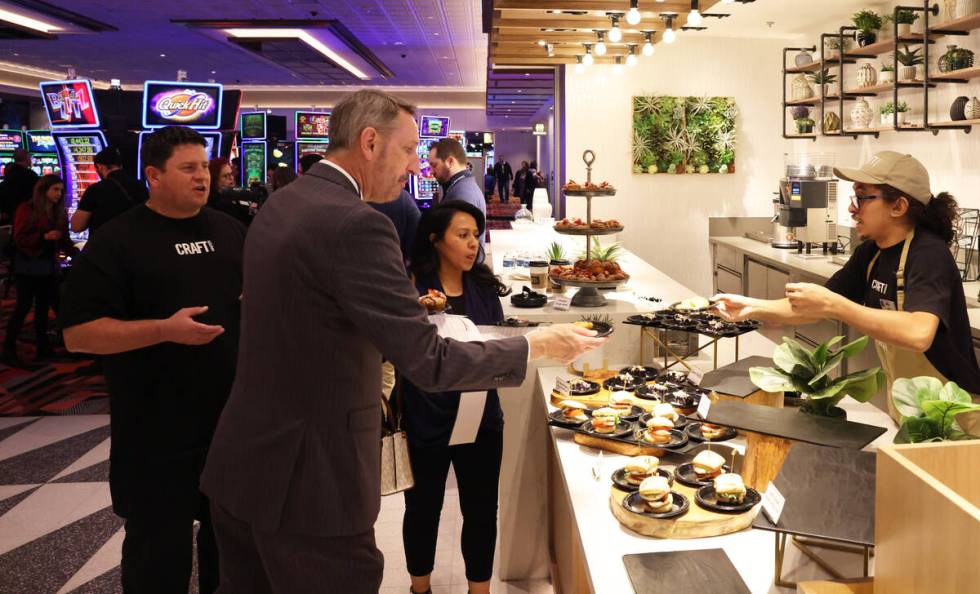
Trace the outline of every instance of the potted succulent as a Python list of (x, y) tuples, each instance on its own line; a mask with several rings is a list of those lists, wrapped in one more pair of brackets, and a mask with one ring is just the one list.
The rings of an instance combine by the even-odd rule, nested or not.
[(836, 405), (847, 395), (860, 402), (867, 402), (885, 383), (885, 373), (878, 367), (853, 373), (834, 379), (830, 377), (831, 372), (839, 366), (845, 358), (853, 357), (863, 351), (869, 340), (865, 336), (834, 351), (830, 350), (843, 340), (844, 336), (837, 336), (813, 350), (807, 349), (795, 340), (785, 337), (780, 345), (774, 351), (773, 360), (775, 367), (750, 367), (750, 380), (762, 390), (769, 392), (799, 392), (804, 401), (801, 412), (830, 417), (846, 417), (845, 411)]
[(880, 84), (894, 83), (895, 79), (894, 72), (894, 68), (892, 64), (882, 63), (878, 79)]
[(908, 106), (904, 101), (900, 101), (897, 106), (893, 102), (888, 102), (882, 105), (879, 109), (881, 117), (881, 124), (887, 126), (892, 125), (895, 119), (895, 115), (897, 112), (897, 122), (899, 126), (906, 124), (906, 115), (909, 110)]
[(923, 57), (921, 54), (921, 48), (910, 49), (908, 45), (904, 45), (904, 49), (899, 49), (896, 54), (897, 59), (901, 66), (898, 73), (898, 80), (901, 82), (911, 82), (917, 79), (918, 66), (923, 64)]
[(905, 9), (898, 9), (894, 18), (898, 25), (898, 34), (899, 38), (910, 35), (912, 25), (919, 19), (919, 15), (917, 11)]
[(571, 265), (571, 262), (567, 259), (565, 250), (561, 243), (557, 242), (552, 242), (546, 253), (549, 259), (549, 281), (551, 290), (556, 293), (560, 293), (564, 292), (564, 286), (554, 280), (551, 275), (558, 275), (560, 267)]
[(971, 396), (954, 382), (943, 383), (934, 377), (896, 378), (892, 388), (892, 401), (898, 413), (902, 415), (900, 429), (895, 438), (895, 443), (912, 443), (972, 439), (980, 438), (976, 416), (980, 414), (980, 405), (973, 403)]
[(822, 88), (824, 97), (837, 95), (838, 90), (837, 79), (837, 75), (831, 73), (830, 69), (823, 69), (810, 75), (810, 81), (814, 84), (820, 85)]
[(850, 42), (850, 38), (844, 38), (844, 42), (842, 46), (839, 36), (833, 36), (825, 39), (825, 46), (823, 52), (823, 56), (825, 60), (834, 60), (840, 57), (841, 53), (849, 48)]
[(873, 44), (877, 41), (877, 32), (882, 26), (882, 18), (874, 12), (866, 9), (860, 11), (852, 16), (852, 22), (859, 30), (857, 37), (858, 44), (862, 47)]
[(808, 134), (812, 133), (814, 128), (815, 122), (808, 117), (804, 118), (800, 118), (795, 120), (798, 134)]

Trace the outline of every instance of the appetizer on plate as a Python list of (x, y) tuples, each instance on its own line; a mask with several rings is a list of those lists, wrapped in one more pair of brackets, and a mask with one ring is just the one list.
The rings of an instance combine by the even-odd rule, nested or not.
[(617, 391), (610, 395), (608, 407), (618, 411), (621, 413), (628, 413), (632, 410), (633, 402), (631, 396), (628, 392), (622, 391)]
[(704, 450), (697, 455), (692, 462), (694, 471), (699, 481), (705, 481), (716, 477), (722, 474), (722, 468), (725, 463), (724, 458), (716, 452), (709, 450)]
[(608, 407), (603, 407), (592, 412), (592, 427), (596, 433), (611, 434), (615, 432), (619, 419), (619, 411)]
[(568, 191), (599, 190), (608, 190), (613, 188), (608, 182), (604, 181), (599, 184), (588, 182), (581, 184), (570, 178), (563, 187), (563, 190)]
[(653, 513), (663, 513), (671, 510), (673, 505), (673, 500), (671, 495), (670, 486), (667, 478), (658, 475), (652, 476), (642, 481), (639, 487), (639, 494), (646, 504), (648, 510)]
[(426, 308), (430, 314), (444, 311), (447, 304), (447, 298), (445, 294), (435, 289), (428, 289), (427, 294), (419, 297), (419, 303), (426, 307)]
[(648, 478), (656, 474), (659, 468), (659, 459), (654, 456), (637, 456), (630, 459), (624, 468), (625, 478), (628, 483), (634, 485), (639, 485)]
[(708, 440), (722, 438), (727, 432), (729, 428), (708, 423), (701, 423), (700, 430), (703, 437)]
[(693, 311), (706, 309), (710, 307), (710, 303), (708, 299), (698, 296), (690, 297), (678, 303), (674, 308), (675, 309), (681, 311)]
[(644, 441), (654, 444), (663, 445), (671, 442), (673, 438), (671, 431), (674, 427), (674, 423), (669, 419), (655, 416), (647, 421), (647, 428), (643, 434)]
[(592, 282), (609, 281), (619, 281), (626, 280), (630, 277), (620, 268), (619, 264), (612, 260), (602, 261), (595, 259), (588, 260), (580, 259), (572, 267), (566, 266), (556, 267), (551, 275), (559, 280), (586, 281)]
[(679, 419), (679, 415), (674, 408), (674, 407), (667, 403), (657, 403), (653, 408), (652, 413), (654, 417), (660, 417), (668, 419), (674, 424)]
[(726, 473), (718, 475), (714, 480), (714, 489), (718, 502), (722, 504), (739, 505), (743, 503), (747, 492), (742, 477), (735, 473)]
[(577, 379), (571, 379), (568, 383), (570, 394), (582, 396), (593, 394), (599, 391), (600, 387), (597, 383), (586, 380), (575, 378)]
[(565, 418), (570, 421), (581, 422), (588, 420), (587, 407), (583, 404), (579, 402), (569, 400), (565, 400), (560, 403), (561, 412)]

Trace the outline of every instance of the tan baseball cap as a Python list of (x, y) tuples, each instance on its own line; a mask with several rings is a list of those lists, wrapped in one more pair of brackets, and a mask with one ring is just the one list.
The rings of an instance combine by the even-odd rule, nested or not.
[(927, 206), (932, 197), (928, 172), (921, 162), (910, 155), (892, 151), (884, 151), (876, 154), (866, 163), (858, 169), (852, 168), (834, 168), (834, 172), (837, 177), (852, 182), (878, 185), (887, 184), (899, 190)]

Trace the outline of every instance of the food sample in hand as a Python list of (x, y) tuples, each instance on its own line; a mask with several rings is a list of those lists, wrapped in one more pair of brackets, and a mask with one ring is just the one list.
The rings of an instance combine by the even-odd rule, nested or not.
[(716, 439), (724, 436), (728, 428), (708, 423), (701, 423), (701, 432), (703, 437), (707, 439)]
[(664, 444), (669, 443), (672, 439), (671, 431), (674, 427), (674, 423), (670, 419), (654, 416), (649, 419), (646, 424), (647, 428), (642, 435), (645, 442), (656, 444)]
[(592, 330), (594, 326), (592, 322), (588, 321), (577, 321), (572, 324), (589, 330)]
[(446, 295), (439, 291), (434, 289), (428, 289), (427, 294), (420, 297), (419, 299), (419, 303), (426, 307), (429, 313), (437, 313), (446, 309), (447, 299)]
[(653, 407), (652, 414), (655, 417), (661, 417), (669, 419), (673, 423), (679, 419), (679, 416), (674, 407), (667, 403), (658, 403)]
[(710, 303), (708, 299), (698, 296), (690, 297), (682, 301), (675, 306), (675, 309), (683, 311), (700, 310), (710, 308)]
[(673, 505), (668, 479), (658, 475), (649, 477), (642, 482), (639, 487), (639, 494), (646, 504), (648, 511), (655, 513), (662, 513), (670, 511)]
[(659, 459), (654, 456), (637, 456), (630, 459), (624, 468), (625, 479), (629, 484), (636, 485), (641, 484), (644, 480), (657, 473), (659, 466)]
[(746, 494), (746, 488), (740, 475), (733, 473), (726, 473), (718, 475), (714, 480), (714, 487), (717, 498), (720, 503), (736, 504), (740, 504), (744, 501)]
[(611, 433), (615, 432), (619, 417), (619, 411), (606, 407), (593, 411), (592, 420), (593, 429), (598, 433)]
[(720, 454), (710, 450), (704, 450), (697, 455), (692, 462), (693, 468), (698, 479), (702, 481), (714, 478), (722, 474), (722, 468), (726, 462)]
[(560, 403), (563, 416), (570, 421), (584, 421), (588, 419), (588, 416), (586, 412), (587, 408), (584, 404), (575, 401), (565, 400)]
[(621, 412), (626, 412), (630, 411), (633, 405), (633, 400), (628, 392), (620, 391), (611, 393), (609, 400), (609, 407)]

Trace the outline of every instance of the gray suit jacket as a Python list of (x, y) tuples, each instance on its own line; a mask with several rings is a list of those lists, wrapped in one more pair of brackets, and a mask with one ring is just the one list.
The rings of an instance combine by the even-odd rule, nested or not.
[(202, 490), (215, 502), (259, 530), (328, 536), (354, 535), (371, 529), (380, 508), (381, 355), (421, 389), (432, 392), (520, 385), (526, 373), (528, 348), (524, 337), (470, 344), (440, 338), (417, 302), (418, 293), (406, 275), (396, 234), (389, 219), (360, 200), (351, 183), (339, 171), (321, 162), (300, 178), (271, 196), (251, 225), (245, 244), (241, 339), (235, 383), (216, 430), (202, 478)]

